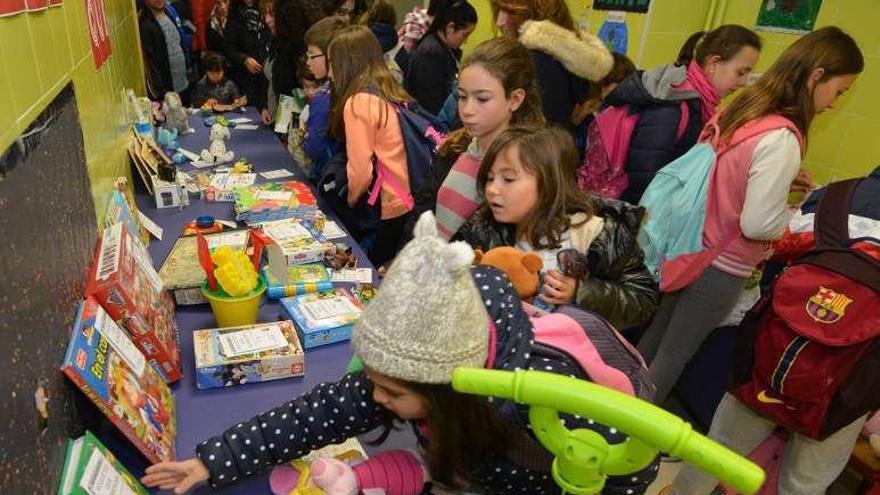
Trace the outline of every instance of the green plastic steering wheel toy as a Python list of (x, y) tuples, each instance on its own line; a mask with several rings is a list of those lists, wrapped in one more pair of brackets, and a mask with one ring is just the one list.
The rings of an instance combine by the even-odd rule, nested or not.
[[(763, 483), (765, 475), (762, 469), (750, 461), (693, 430), (688, 422), (645, 401), (587, 381), (540, 371), (505, 371), (469, 368), (459, 368), (454, 371), (452, 385), (459, 392), (504, 398), (530, 406), (529, 415), (533, 430), (539, 440), (555, 457), (552, 466), (552, 477), (565, 493), (576, 495), (591, 495), (601, 493), (608, 475), (626, 475), (646, 468), (660, 451), (676, 456), (710, 474), (738, 492), (749, 495), (755, 493)], [(628, 435), (629, 441), (610, 446), (600, 434), (586, 429), (568, 430), (559, 420), (559, 412), (587, 417)]]

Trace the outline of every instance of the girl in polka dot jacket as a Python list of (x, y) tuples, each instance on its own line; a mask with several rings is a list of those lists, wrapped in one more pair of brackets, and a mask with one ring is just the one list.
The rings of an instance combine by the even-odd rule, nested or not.
[[(432, 481), (446, 489), (476, 491), (489, 494), (560, 494), (550, 475), (551, 455), (541, 447), (530, 430), (527, 408), (505, 400), (494, 400), (455, 392), (450, 384), (453, 369), (462, 366), (509, 370), (538, 369), (586, 379), (586, 375), (569, 355), (534, 342), (533, 329), (513, 288), (504, 274), (487, 266), (471, 266), (473, 251), (463, 242), (449, 244), (438, 235), (434, 216), (428, 211), (416, 224), (414, 240), (407, 244), (391, 265), (380, 291), (355, 326), (352, 342), (356, 354), (363, 362), (366, 370), (348, 374), (335, 383), (319, 385), (308, 393), (239, 424), (197, 445), (197, 459), (156, 464), (148, 469), (143, 481), (149, 486), (183, 493), (201, 481), (216, 489), (274, 465), (285, 463), (315, 449), (379, 428), (391, 428), (392, 421), (411, 420), (420, 439), (424, 460)], [(656, 476), (657, 463), (634, 475), (608, 478), (603, 494), (641, 494)], [(613, 444), (626, 441), (625, 435), (583, 417), (560, 415), (568, 428), (592, 428)], [(423, 493), (430, 493), (431, 482), (423, 484)]]

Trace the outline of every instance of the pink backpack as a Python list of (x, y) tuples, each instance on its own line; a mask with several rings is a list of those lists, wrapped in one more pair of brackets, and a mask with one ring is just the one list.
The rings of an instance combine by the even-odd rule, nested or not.
[(593, 382), (648, 401), (652, 400), (656, 390), (642, 356), (608, 321), (596, 314), (572, 305), (559, 306), (554, 313), (544, 312), (524, 302), (524, 309), (529, 316), (534, 329), (534, 335), (536, 342), (563, 352), (572, 357), (581, 367)]

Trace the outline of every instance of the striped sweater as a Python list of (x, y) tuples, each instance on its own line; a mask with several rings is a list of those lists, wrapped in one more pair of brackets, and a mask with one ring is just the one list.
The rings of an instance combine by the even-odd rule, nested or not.
[(477, 190), (477, 176), (482, 160), (483, 153), (473, 140), (466, 153), (461, 154), (453, 165), (437, 193), (436, 215), (439, 233), (448, 240), (452, 238), (464, 222), (476, 212), (482, 200), (482, 195)]

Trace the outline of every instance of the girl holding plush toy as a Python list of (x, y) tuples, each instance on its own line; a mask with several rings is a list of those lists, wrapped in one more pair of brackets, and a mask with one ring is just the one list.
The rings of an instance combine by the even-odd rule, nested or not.
[[(539, 444), (529, 428), (527, 407), (505, 400), (484, 398), (455, 392), (450, 384), (455, 367), (484, 367), (503, 370), (536, 369), (587, 379), (587, 374), (570, 355), (536, 342), (532, 325), (505, 274), (489, 266), (471, 266), (475, 254), (464, 242), (447, 243), (438, 233), (434, 215), (426, 212), (415, 226), (414, 239), (403, 248), (390, 267), (378, 293), (355, 324), (352, 340), (355, 354), (364, 362), (365, 370), (348, 374), (335, 383), (320, 384), (309, 392), (236, 425), (196, 446), (197, 459), (160, 463), (148, 468), (144, 484), (181, 494), (203, 481), (217, 489), (264, 469), (298, 458), (310, 451), (379, 428), (390, 428), (393, 420), (410, 420), (419, 438), (430, 484), (419, 467), (403, 456), (409, 488), (398, 482), (393, 489), (357, 467), (352, 470), (326, 460), (312, 466), (313, 479), (320, 488), (332, 487), (328, 493), (352, 495), (378, 487), (388, 494), (411, 495), (430, 492), (431, 482), (456, 492), (473, 491), (489, 494), (560, 494), (550, 472), (552, 455)], [(642, 494), (657, 474), (657, 462), (638, 473), (607, 478), (603, 494)], [(614, 444), (628, 440), (621, 432), (582, 417), (560, 414), (568, 428), (590, 428)], [(337, 493), (335, 481), (348, 487)]]
[[(591, 197), (579, 189), (575, 177), (578, 155), (570, 135), (559, 128), (512, 127), (499, 135), (488, 149), (477, 176), (478, 189), (484, 192), (484, 204), (458, 232), (457, 236), (477, 248), (490, 249), (500, 246), (514, 246), (525, 251), (535, 251), (543, 259), (544, 281), (539, 298), (550, 304), (574, 303), (599, 314), (619, 328), (625, 329), (646, 323), (656, 308), (658, 297), (657, 285), (643, 263), (643, 254), (634, 238), (645, 210), (619, 201)], [(578, 277), (565, 274), (558, 262), (559, 253), (567, 254), (574, 248), (586, 261), (588, 274)]]

